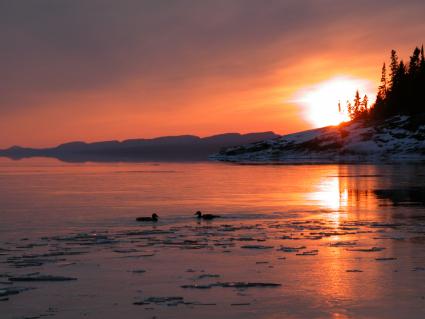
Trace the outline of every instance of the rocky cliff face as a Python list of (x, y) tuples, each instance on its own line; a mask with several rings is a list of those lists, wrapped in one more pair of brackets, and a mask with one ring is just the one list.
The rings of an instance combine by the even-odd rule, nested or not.
[(379, 124), (373, 125), (364, 121), (359, 121), (344, 123), (338, 126), (332, 126), (305, 131), (259, 142), (228, 148), (209, 157), (213, 159), (222, 161), (262, 163), (327, 163), (350, 162), (374, 162), (383, 161), (387, 162), (410, 161), (425, 161), (425, 123), (421, 120), (404, 116), (397, 116)]

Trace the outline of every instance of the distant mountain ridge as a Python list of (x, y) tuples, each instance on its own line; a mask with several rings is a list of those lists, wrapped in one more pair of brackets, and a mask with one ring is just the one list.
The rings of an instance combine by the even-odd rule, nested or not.
[(80, 141), (69, 142), (50, 148), (27, 148), (18, 146), (14, 146), (8, 149), (0, 150), (0, 156), (7, 157), (14, 159), (19, 159), (31, 157), (51, 157), (72, 162), (97, 161), (170, 161), (192, 161), (207, 160), (209, 155), (219, 152), (223, 148), (249, 143), (252, 143), (267, 139), (275, 138), (279, 136), (273, 132), (269, 131), (268, 132), (248, 133), (249, 134), (230, 133), (220, 134), (202, 138), (194, 135), (165, 136), (149, 139), (130, 139), (122, 141), (113, 140), (88, 143)]

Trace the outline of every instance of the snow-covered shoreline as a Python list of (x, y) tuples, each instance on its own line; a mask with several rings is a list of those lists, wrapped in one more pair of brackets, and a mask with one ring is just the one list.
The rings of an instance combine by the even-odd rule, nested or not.
[(373, 125), (360, 121), (344, 123), (338, 126), (331, 126), (295, 133), (264, 141), (224, 149), (219, 153), (211, 155), (210, 159), (215, 160), (242, 163), (273, 164), (288, 163), (308, 164), (345, 163), (410, 162), (425, 162), (425, 125), (412, 125), (412, 119), (407, 116), (397, 116), (377, 125)]

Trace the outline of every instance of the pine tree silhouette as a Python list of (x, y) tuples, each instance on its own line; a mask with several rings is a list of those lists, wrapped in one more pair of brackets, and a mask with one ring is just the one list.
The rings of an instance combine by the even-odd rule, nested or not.
[(392, 50), (391, 53), (390, 72), (390, 88), (392, 88), (394, 81), (399, 65), (398, 58), (397, 54), (395, 50)]
[(385, 100), (387, 93), (388, 88), (386, 70), (386, 65), (384, 61), (381, 73), (381, 78), (380, 85), (378, 89), (377, 98), (377, 103), (379, 99), (380, 102), (381, 101)]
[(389, 82), (387, 79), (385, 62), (382, 68), (380, 85), (378, 89), (376, 100), (370, 110), (370, 118), (374, 120), (380, 121), (395, 115), (416, 115), (416, 121), (422, 121), (425, 117), (424, 107), (425, 105), (425, 64), (424, 49), (422, 44), (421, 48), (415, 47), (407, 65), (399, 58), (395, 50), (391, 50), (390, 63), (390, 71)]

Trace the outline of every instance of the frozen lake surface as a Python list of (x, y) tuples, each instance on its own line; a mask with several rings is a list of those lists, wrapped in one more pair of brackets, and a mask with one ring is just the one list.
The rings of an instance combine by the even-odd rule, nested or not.
[[(425, 174), (423, 165), (237, 165), (218, 163), (67, 163), (46, 159), (15, 161), (0, 159), (0, 318), (118, 318), (417, 318), (425, 318)], [(212, 221), (198, 221), (193, 214), (198, 210), (222, 216)], [(136, 223), (136, 217), (149, 216), (155, 212), (161, 217), (158, 223)]]

